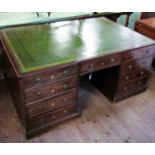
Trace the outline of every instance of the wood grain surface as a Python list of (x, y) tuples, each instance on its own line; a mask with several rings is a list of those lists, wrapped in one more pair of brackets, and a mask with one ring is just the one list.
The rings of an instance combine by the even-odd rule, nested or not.
[(37, 143), (42, 142), (44, 143), (53, 142), (57, 143), (62, 142), (87, 142), (85, 143), (94, 142), (127, 142), (140, 142), (138, 143), (147, 142), (155, 142), (155, 107), (154, 103), (155, 97), (155, 73), (153, 73), (151, 78), (149, 82), (149, 89), (143, 93), (130, 98), (116, 104), (111, 104), (108, 99), (104, 97), (102, 93), (101, 93), (88, 82), (80, 82), (80, 90), (79, 99), (82, 104), (84, 108), (82, 116), (78, 118), (68, 121), (68, 122), (55, 127), (47, 132), (30, 140), (25, 140), (24, 135), (23, 128), (20, 122), (5, 84), (4, 81), (0, 83), (0, 142), (24, 142), (31, 143), (29, 142)]

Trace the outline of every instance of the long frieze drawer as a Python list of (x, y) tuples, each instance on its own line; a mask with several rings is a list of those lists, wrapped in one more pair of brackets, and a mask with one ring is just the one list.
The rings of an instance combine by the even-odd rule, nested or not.
[(92, 60), (88, 60), (84, 62), (81, 63), (80, 70), (80, 74), (84, 74), (93, 72), (103, 68), (106, 68), (117, 65), (121, 63), (121, 54), (117, 53), (119, 54), (115, 54), (108, 56), (100, 57)]
[(143, 79), (133, 81), (133, 82), (122, 85), (120, 85), (117, 91), (117, 94), (125, 93), (135, 90), (133, 89), (137, 89), (145, 86), (147, 81), (147, 78), (143, 78)]
[(119, 79), (122, 84), (130, 81), (136, 79), (144, 77), (148, 77), (149, 75), (149, 69), (141, 69), (139, 70), (134, 70), (133, 72), (129, 73), (123, 73), (120, 75), (120, 79)]
[(73, 76), (68, 78), (67, 78), (64, 80), (48, 85), (39, 87), (40, 88), (34, 88), (26, 90), (25, 91), (25, 99), (27, 103), (30, 102), (45, 98), (54, 96), (58, 94), (64, 93), (69, 90), (77, 87), (77, 76)]
[(77, 100), (77, 91), (74, 91), (70, 92), (66, 94), (50, 99), (48, 99), (44, 101), (31, 104), (26, 106), (28, 117), (31, 118), (40, 114), (44, 113), (48, 111), (54, 110), (63, 106), (70, 105), (68, 104), (73, 104), (73, 103), (75, 104)]
[(68, 116), (77, 112), (77, 106), (76, 104), (72, 104), (70, 105), (69, 105), (63, 108), (53, 111), (47, 113), (43, 115), (41, 115), (38, 117), (33, 118), (29, 120), (28, 121), (28, 130), (32, 130), (46, 126), (46, 124), (48, 124), (56, 121), (62, 118), (64, 118)]
[(37, 75), (31, 76), (33, 77), (28, 77), (24, 79), (24, 85), (25, 89), (27, 88), (31, 88), (37, 86), (43, 85), (47, 83), (55, 82), (59, 80), (61, 80), (69, 76), (77, 73), (78, 71), (78, 65), (72, 65), (74, 66), (65, 67), (57, 69), (44, 73)]
[(149, 58), (142, 59), (135, 61), (127, 63), (121, 65), (121, 72), (123, 73), (127, 72), (125, 73), (129, 72), (133, 72), (134, 70), (145, 69), (151, 66), (153, 58), (154, 57), (147, 57)]
[(153, 56), (155, 51), (155, 46), (151, 46), (147, 47), (138, 49), (123, 53), (123, 61), (125, 61), (125, 62), (139, 59), (151, 56)]

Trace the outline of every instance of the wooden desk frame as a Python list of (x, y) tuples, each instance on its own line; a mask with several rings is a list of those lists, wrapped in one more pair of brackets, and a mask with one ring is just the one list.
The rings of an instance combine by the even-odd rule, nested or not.
[(11, 50), (2, 34), (1, 33), (2, 49), (3, 54), (4, 52), (5, 72), (6, 80), (18, 112), (25, 128), (26, 137), (29, 138), (41, 132), (46, 130), (55, 125), (59, 123), (74, 117), (80, 116), (82, 111), (82, 105), (78, 102), (79, 80), (80, 76), (84, 76), (86, 75), (93, 74), (92, 83), (99, 89), (112, 101), (118, 101), (133, 95), (144, 91), (147, 87), (147, 80), (149, 77), (150, 68), (152, 61), (155, 49), (155, 44), (153, 41), (148, 45), (143, 45), (137, 48), (132, 48), (124, 51), (101, 55), (91, 58), (55, 66), (37, 70), (26, 73), (20, 73), (11, 52)]

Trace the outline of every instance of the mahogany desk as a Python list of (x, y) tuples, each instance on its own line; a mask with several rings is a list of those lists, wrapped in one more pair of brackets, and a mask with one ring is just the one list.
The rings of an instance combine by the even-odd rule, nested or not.
[(81, 115), (81, 106), (78, 101), (79, 79), (82, 76), (88, 76), (90, 81), (110, 99), (113, 101), (117, 101), (141, 92), (145, 90), (147, 86), (147, 80), (149, 76), (149, 71), (155, 49), (155, 43), (154, 41), (123, 26), (117, 24), (105, 18), (94, 18), (90, 19), (86, 19), (69, 21), (57, 22), (55, 23), (6, 29), (2, 31), (1, 36), (2, 47), (5, 59), (5, 74), (10, 91), (15, 103), (26, 132), (26, 136), (30, 137), (41, 131), (46, 129), (63, 121)]

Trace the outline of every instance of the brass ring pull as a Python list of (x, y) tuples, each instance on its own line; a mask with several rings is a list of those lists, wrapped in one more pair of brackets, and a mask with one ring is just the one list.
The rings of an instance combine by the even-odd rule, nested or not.
[(41, 92), (40, 92), (35, 93), (39, 96), (40, 94), (41, 96)]
[(54, 75), (50, 75), (52, 76), (49, 78), (54, 79)]
[(42, 110), (42, 106), (38, 106), (38, 110)]
[(52, 88), (51, 93), (54, 93), (56, 91), (53, 89)]
[(36, 81), (38, 82), (42, 79), (39, 77), (35, 79), (37, 80)]
[(114, 58), (113, 58), (109, 61), (114, 62)]
[(64, 75), (65, 75), (69, 72), (67, 70), (64, 70)]
[(67, 114), (68, 112), (66, 108), (64, 111), (64, 114)]
[(55, 107), (55, 102), (54, 102), (50, 105), (53, 107)]
[(65, 90), (68, 89), (68, 85), (66, 84), (64, 84), (64, 88)]

